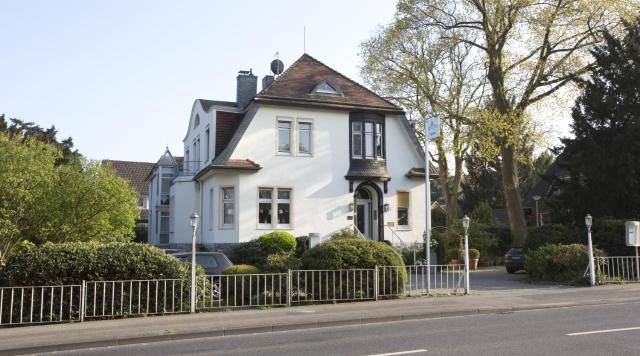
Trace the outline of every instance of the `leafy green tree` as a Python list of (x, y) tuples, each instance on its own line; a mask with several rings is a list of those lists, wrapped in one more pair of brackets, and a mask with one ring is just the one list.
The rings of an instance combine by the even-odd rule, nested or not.
[(591, 80), (584, 83), (584, 92), (576, 101), (572, 114), (572, 127), (575, 138), (562, 140), (565, 146), (562, 156), (563, 167), (568, 171), (568, 178), (560, 181), (558, 199), (554, 202), (558, 215), (582, 224), (586, 212), (596, 216), (608, 216), (622, 218), (637, 217), (640, 213), (640, 110), (640, 26), (640, 17), (635, 22), (626, 24), (626, 35), (618, 37), (606, 32), (604, 44), (597, 46), (592, 52), (597, 66), (591, 73)]
[(15, 135), (10, 137), (0, 132), (0, 216), (0, 262), (6, 259), (7, 254), (20, 242), (25, 240), (36, 243), (78, 241), (129, 241), (134, 235), (135, 218), (137, 213), (137, 195), (127, 182), (116, 175), (110, 168), (101, 166), (99, 162), (78, 158), (66, 164), (57, 164), (63, 153), (53, 145), (32, 137), (23, 138)]

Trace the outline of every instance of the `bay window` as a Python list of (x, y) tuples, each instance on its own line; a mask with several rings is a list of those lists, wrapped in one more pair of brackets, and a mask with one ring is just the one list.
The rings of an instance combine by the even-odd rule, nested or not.
[(352, 122), (352, 158), (362, 158), (362, 122)]
[(351, 159), (384, 159), (384, 127), (382, 123), (376, 123), (368, 121), (358, 121), (351, 121)]

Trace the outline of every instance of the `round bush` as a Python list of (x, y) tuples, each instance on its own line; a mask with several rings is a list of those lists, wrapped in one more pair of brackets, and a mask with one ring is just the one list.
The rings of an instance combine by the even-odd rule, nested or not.
[(261, 272), (258, 268), (251, 265), (243, 264), (238, 264), (240, 265), (236, 265), (230, 266), (224, 269), (222, 273), (224, 275), (232, 275), (253, 274), (257, 274)]
[(286, 272), (290, 269), (294, 270), (301, 268), (301, 262), (300, 258), (296, 257), (294, 253), (276, 253), (268, 256), (263, 267), (265, 272), (274, 273), (282, 273)]
[(391, 247), (381, 242), (361, 239), (333, 239), (318, 245), (306, 252), (303, 256), (303, 266), (307, 269), (339, 269), (362, 268), (369, 269), (378, 266), (404, 266), (403, 260), (400, 254)]
[(479, 259), (480, 255), (480, 251), (472, 248), (473, 249), (469, 249), (468, 254), (469, 252), (469, 259), (471, 260), (475, 259)]
[[(583, 279), (585, 271), (588, 265), (588, 250), (586, 246), (581, 244), (571, 244), (567, 245), (553, 244), (548, 244), (526, 253), (525, 258), (525, 268), (532, 280), (540, 280), (562, 282), (575, 282)], [(594, 256), (607, 256), (601, 249), (594, 248)]]
[[(146, 244), (134, 243), (108, 243), (104, 244), (92, 242), (72, 242), (74, 243), (50, 244), (29, 247), (22, 246), (12, 253), (0, 273), (0, 279), (3, 285), (16, 286), (24, 286), (78, 284), (84, 281), (154, 279), (190, 279), (190, 265), (184, 263), (156, 248)], [(200, 267), (197, 274), (204, 276), (204, 272)]]
[(283, 253), (294, 252), (296, 249), (296, 241), (295, 237), (291, 234), (285, 231), (276, 231), (259, 236), (258, 242), (265, 253), (267, 255), (275, 253)]

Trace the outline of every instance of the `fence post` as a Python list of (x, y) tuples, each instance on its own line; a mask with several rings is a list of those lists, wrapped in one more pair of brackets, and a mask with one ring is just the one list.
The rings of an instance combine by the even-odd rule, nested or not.
[(379, 269), (377, 265), (376, 264), (374, 271), (374, 295), (376, 301), (378, 300), (379, 296)]
[(84, 322), (85, 313), (86, 301), (86, 281), (84, 280), (83, 279), (80, 294), (80, 301), (81, 299), (80, 306), (80, 312), (79, 310), (80, 318), (80, 322)]
[(288, 269), (287, 276), (287, 286), (286, 290), (287, 296), (286, 294), (287, 307), (290, 307), (291, 305), (292, 285), (292, 273), (291, 269)]

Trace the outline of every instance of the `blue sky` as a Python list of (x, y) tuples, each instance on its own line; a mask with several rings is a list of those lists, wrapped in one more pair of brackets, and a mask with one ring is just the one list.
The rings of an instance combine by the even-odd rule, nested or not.
[(235, 100), (235, 78), (238, 70), (251, 68), (260, 77), (268, 73), (268, 65), (277, 51), (287, 67), (303, 53), (303, 27), (307, 27), (307, 52), (346, 75), (358, 81), (359, 44), (368, 38), (377, 26), (391, 22), (395, 9), (395, 0), (304, 1), (140, 1), (0, 0), (0, 112), (47, 127), (54, 124), (63, 138), (73, 136), (76, 147), (89, 158), (156, 161), (167, 144), (175, 154), (182, 154), (182, 141), (193, 101), (197, 98)]

